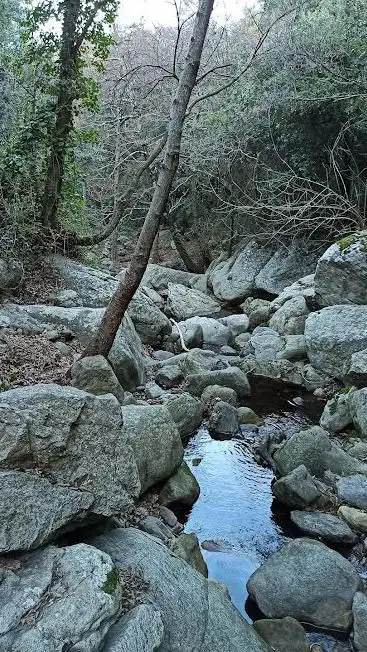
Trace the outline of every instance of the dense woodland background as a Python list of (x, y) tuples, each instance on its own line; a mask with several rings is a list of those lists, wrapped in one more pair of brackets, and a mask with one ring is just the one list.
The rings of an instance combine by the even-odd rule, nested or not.
[[(241, 22), (223, 27), (211, 21), (200, 69), (185, 121), (179, 168), (161, 225), (171, 233), (187, 269), (201, 272), (222, 249), (227, 254), (250, 233), (268, 241), (274, 238), (286, 244), (296, 238), (308, 238), (322, 247), (333, 238), (365, 227), (366, 214), (367, 52), (367, 2), (363, 0), (322, 0), (297, 3), (287, 0), (266, 0), (261, 9), (248, 10)], [(117, 1), (72, 0), (25, 3), (18, 0), (0, 0), (0, 251), (24, 259), (43, 249), (65, 249), (96, 261), (107, 255), (118, 268), (135, 242), (151, 200), (165, 137), (171, 98), (177, 85), (191, 33), (195, 3), (186, 2), (177, 7), (177, 27), (147, 29), (141, 24), (122, 29), (116, 22)]]

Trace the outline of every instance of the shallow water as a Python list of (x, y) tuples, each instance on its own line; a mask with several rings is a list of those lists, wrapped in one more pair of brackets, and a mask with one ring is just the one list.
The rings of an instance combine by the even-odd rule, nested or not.
[(209, 577), (225, 584), (228, 588), (233, 602), (242, 614), (249, 620), (253, 619), (252, 604), (245, 605), (247, 597), (246, 582), (255, 569), (293, 533), (283, 513), (273, 508), (273, 499), (271, 491), (272, 471), (257, 464), (248, 448), (250, 440), (262, 437), (265, 432), (294, 431), (318, 421), (323, 405), (308, 395), (303, 395), (304, 405), (300, 407), (291, 404), (298, 391), (281, 389), (277, 386), (258, 386), (255, 393), (247, 403), (263, 418), (264, 424), (257, 433), (249, 433), (245, 427), (238, 437), (223, 441), (213, 439), (206, 428), (202, 428), (188, 441), (185, 458), (201, 486), (201, 494), (188, 516), (184, 531), (197, 533), (200, 543), (205, 542), (203, 552), (209, 571)]

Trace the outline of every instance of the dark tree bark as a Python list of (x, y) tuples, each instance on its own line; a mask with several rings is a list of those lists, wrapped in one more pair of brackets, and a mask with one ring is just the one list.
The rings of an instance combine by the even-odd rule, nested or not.
[(76, 46), (77, 26), (81, 8), (81, 0), (68, 0), (64, 5), (64, 11), (62, 31), (62, 39), (60, 53), (60, 71), (58, 89), (58, 94), (55, 111), (55, 122), (51, 137), (51, 148), (48, 163), (42, 208), (42, 222), (44, 226), (55, 229), (57, 225), (57, 214), (64, 174), (66, 151), (69, 137), (73, 127), (73, 103), (76, 97), (76, 67), (79, 50)]
[(132, 298), (138, 288), (148, 263), (150, 254), (166, 205), (179, 162), (183, 126), (188, 105), (198, 72), (205, 39), (213, 7), (214, 0), (200, 0), (184, 67), (180, 76), (176, 92), (171, 104), (167, 141), (162, 162), (152, 200), (147, 214), (124, 281), (119, 284), (106, 309), (99, 328), (94, 338), (84, 351), (83, 356), (98, 355), (107, 356), (113, 344), (119, 326)]

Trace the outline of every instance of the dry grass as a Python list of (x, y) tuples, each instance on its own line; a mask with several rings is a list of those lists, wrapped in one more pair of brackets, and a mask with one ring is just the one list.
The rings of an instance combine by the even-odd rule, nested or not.
[(55, 344), (42, 335), (23, 335), (7, 328), (0, 333), (0, 391), (4, 391), (12, 388), (31, 385), (39, 383), (56, 383), (62, 385), (68, 384), (67, 373), (73, 361), (73, 353), (78, 353), (81, 348), (79, 343), (75, 340), (69, 343), (71, 355), (62, 357)]

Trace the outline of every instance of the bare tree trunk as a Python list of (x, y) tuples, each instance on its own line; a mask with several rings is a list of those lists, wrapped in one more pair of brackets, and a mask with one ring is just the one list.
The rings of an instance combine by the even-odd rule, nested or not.
[(152, 248), (150, 258), (151, 263), (158, 264), (160, 261), (160, 250), (159, 233), (159, 229), (158, 229)]
[(64, 4), (64, 12), (62, 32), (62, 41), (60, 53), (60, 66), (59, 87), (55, 113), (55, 124), (51, 136), (51, 149), (47, 168), (42, 209), (42, 224), (54, 229), (57, 225), (57, 214), (61, 193), (64, 174), (66, 152), (69, 136), (73, 128), (73, 102), (76, 96), (76, 65), (78, 50), (75, 46), (76, 40), (78, 21), (81, 9), (81, 0), (70, 0)]
[(173, 241), (175, 245), (176, 249), (178, 253), (185, 265), (188, 271), (194, 273), (203, 273), (204, 269), (204, 264), (196, 260), (191, 256), (186, 247), (186, 244), (182, 235), (175, 227), (172, 227), (171, 232)]
[(171, 104), (167, 141), (164, 154), (152, 200), (147, 214), (124, 281), (119, 284), (106, 309), (99, 328), (93, 340), (85, 349), (83, 356), (98, 355), (107, 356), (113, 344), (119, 326), (133, 296), (138, 288), (149, 260), (150, 251), (159, 228), (179, 162), (183, 126), (188, 105), (198, 72), (205, 39), (213, 7), (214, 0), (200, 0), (196, 16), (185, 65), (180, 76), (176, 92)]

